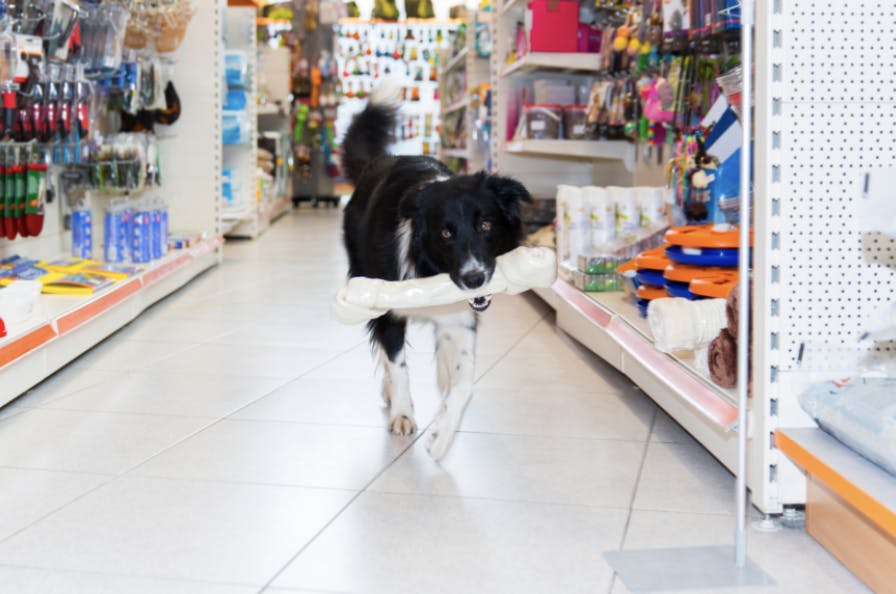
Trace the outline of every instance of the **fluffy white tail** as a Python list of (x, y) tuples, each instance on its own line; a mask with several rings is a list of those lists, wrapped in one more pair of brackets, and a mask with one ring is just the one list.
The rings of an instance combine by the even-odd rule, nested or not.
[(400, 94), (402, 87), (401, 81), (394, 77), (386, 77), (371, 91), (369, 98), (369, 103), (374, 105), (393, 106), (398, 106), (401, 102)]

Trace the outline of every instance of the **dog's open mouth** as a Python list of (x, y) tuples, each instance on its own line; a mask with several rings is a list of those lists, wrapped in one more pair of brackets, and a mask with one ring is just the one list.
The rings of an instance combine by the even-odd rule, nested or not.
[(489, 308), (492, 299), (492, 295), (473, 298), (468, 301), (471, 308), (475, 311), (479, 313), (483, 312)]

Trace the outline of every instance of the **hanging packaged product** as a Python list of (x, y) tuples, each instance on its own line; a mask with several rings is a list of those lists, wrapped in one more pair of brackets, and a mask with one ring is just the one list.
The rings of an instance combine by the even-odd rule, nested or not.
[(32, 147), (30, 151), (30, 157), (27, 164), (26, 183), (25, 226), (28, 236), (38, 236), (43, 229), (45, 214), (45, 206), (47, 186), (47, 165), (39, 149)]
[(14, 213), (14, 199), (11, 208), (7, 193), (6, 182), (7, 171), (6, 156), (6, 151), (0, 149), (0, 236), (10, 239), (14, 239), (17, 232), (15, 223), (12, 217)]
[(47, 47), (46, 51), (48, 55), (60, 61), (64, 61), (69, 57), (70, 39), (79, 20), (80, 9), (77, 3), (66, 0), (58, 0), (52, 3), (53, 9), (48, 26), (44, 35)]
[(118, 3), (88, 4), (80, 4), (82, 13), (79, 20), (81, 29), (82, 46), (81, 60), (85, 65), (85, 69), (88, 73), (99, 75), (110, 75), (117, 71), (122, 62), (122, 51), (125, 31), (130, 14), (127, 8)]

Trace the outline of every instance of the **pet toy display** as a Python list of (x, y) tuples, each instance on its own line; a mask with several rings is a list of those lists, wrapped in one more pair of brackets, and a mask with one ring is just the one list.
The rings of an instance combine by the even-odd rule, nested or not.
[(353, 115), (362, 109), (369, 94), (381, 79), (388, 77), (401, 85), (402, 115), (394, 135), (398, 143), (394, 150), (399, 154), (426, 154), (435, 153), (440, 143), (438, 132), (442, 127), (438, 113), (440, 52), (454, 43), (458, 35), (459, 21), (368, 22), (342, 21), (336, 30), (336, 54), (337, 68), (346, 100), (339, 107), (335, 123), (337, 140), (347, 128)]
[(717, 337), (709, 344), (708, 361), (710, 376), (713, 382), (724, 388), (734, 388), (737, 384), (737, 341), (742, 340), (750, 341), (750, 336), (743, 337), (738, 335), (738, 286), (734, 285), (727, 297), (725, 310), (726, 314), (726, 324), (719, 332)]
[(677, 351), (696, 350), (707, 346), (727, 324), (726, 313), (726, 301), (722, 299), (713, 299), (698, 301), (676, 298), (660, 298), (651, 301), (648, 307), (647, 319), (658, 350), (669, 353)]
[(467, 301), (478, 312), (488, 307), (492, 295), (499, 293), (517, 294), (533, 288), (545, 288), (551, 286), (556, 278), (556, 253), (548, 248), (520, 247), (498, 257), (494, 273), (490, 281), (478, 289), (466, 291), (457, 287), (447, 274), (402, 281), (387, 281), (380, 279), (361, 277), (352, 277), (336, 296), (332, 309), (336, 319), (346, 324), (362, 323), (381, 316), (391, 309), (407, 310), (444, 305)]

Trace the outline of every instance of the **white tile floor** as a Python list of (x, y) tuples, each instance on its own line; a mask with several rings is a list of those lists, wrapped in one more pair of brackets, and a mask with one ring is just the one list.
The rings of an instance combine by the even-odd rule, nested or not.
[[(0, 412), (0, 592), (19, 594), (333, 592), (365, 593), (626, 593), (601, 555), (606, 550), (731, 542), (733, 477), (631, 383), (554, 329), (550, 311), (534, 297), (499, 298), (481, 323), (476, 394), (452, 450), (441, 466), (431, 461), (418, 440), (390, 436), (362, 329), (337, 325), (328, 317), (329, 299), (344, 278), (338, 211), (303, 209), (287, 216), (257, 242), (227, 243), (225, 262), (145, 313), (136, 321)], [(867, 591), (799, 528), (766, 533), (750, 528), (750, 554), (780, 585), (741, 591), (823, 594)], [(415, 328), (409, 357), (418, 421), (425, 427), (437, 408), (431, 337)]]

